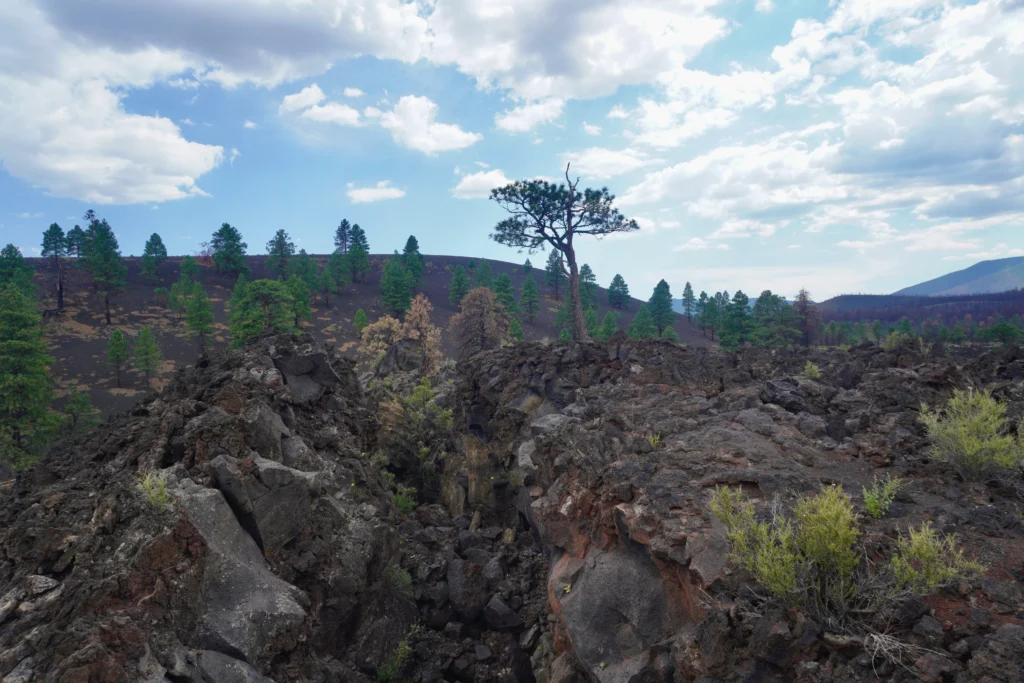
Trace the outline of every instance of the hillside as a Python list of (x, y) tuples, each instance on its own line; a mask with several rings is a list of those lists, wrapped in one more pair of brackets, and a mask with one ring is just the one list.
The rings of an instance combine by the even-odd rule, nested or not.
[[(149, 391), (162, 388), (171, 372), (195, 361), (195, 343), (186, 336), (183, 323), (157, 301), (155, 287), (170, 287), (178, 278), (180, 258), (172, 257), (159, 268), (160, 283), (153, 285), (142, 280), (139, 258), (126, 258), (129, 282), (125, 291), (114, 299), (113, 324), (132, 337), (146, 324), (153, 327), (165, 361), (159, 374), (147, 383), (141, 375), (131, 370), (122, 373), (122, 387), (116, 387), (114, 374), (106, 361), (108, 328), (104, 323), (101, 298), (93, 292), (88, 275), (73, 269), (66, 293), (65, 319), (46, 322), (59, 394), (72, 387), (88, 392), (103, 416), (129, 409)], [(313, 314), (305, 329), (321, 343), (333, 344), (344, 354), (355, 359), (358, 336), (351, 324), (357, 309), (364, 308), (371, 323), (382, 314), (379, 282), (381, 266), (388, 257), (377, 255), (370, 257), (374, 266), (364, 283), (354, 283), (330, 301), (330, 307), (317, 298), (313, 306)], [(432, 321), (444, 330), (456, 309), (448, 304), (449, 267), (468, 264), (469, 258), (426, 254), (422, 290), (434, 306)], [(211, 299), (217, 331), (212, 341), (215, 350), (224, 348), (230, 343), (225, 308), (234, 281), (204, 266), (199, 278)], [(543, 284), (543, 271), (533, 270), (542, 295), (541, 311), (533, 323), (522, 322), (527, 342), (558, 338), (554, 323), (560, 303)], [(489, 260), (494, 276), (509, 274), (518, 294), (525, 277), (521, 264)], [(675, 328), (682, 342), (697, 345), (710, 344), (692, 324), (680, 317)], [(51, 277), (47, 264), (39, 259), (27, 259), (36, 266), (40, 291), (45, 293)], [(263, 256), (251, 256), (246, 260), (255, 278), (268, 277)], [(635, 299), (621, 312), (620, 327), (626, 328), (641, 303)], [(606, 290), (602, 288), (599, 294), (601, 316), (612, 309), (607, 305)], [(56, 306), (52, 294), (42, 300), (48, 309)], [(452, 353), (444, 334), (441, 341), (446, 353)]]
[(899, 290), (894, 295), (945, 296), (1003, 292), (1024, 287), (1024, 256), (983, 261), (968, 268)]
[(841, 295), (818, 304), (818, 309), (824, 321), (851, 322), (866, 320), (878, 320), (884, 322), (894, 322), (904, 317), (916, 322), (929, 319), (961, 320), (968, 315), (978, 322), (1012, 317), (1024, 313), (1024, 291), (1013, 290), (1004, 292), (954, 296), (867, 295), (861, 294)]

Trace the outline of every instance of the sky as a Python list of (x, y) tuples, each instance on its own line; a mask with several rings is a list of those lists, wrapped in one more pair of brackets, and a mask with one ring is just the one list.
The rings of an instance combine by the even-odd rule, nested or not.
[(803, 286), (818, 300), (842, 293), (884, 293), (992, 258), (1024, 254), (1024, 0), (985, 0), (969, 3), (922, 0), (514, 0), (3, 0), (0, 17), (0, 239), (33, 256), (49, 223), (70, 229), (90, 207), (113, 225), (125, 255), (138, 255), (151, 232), (160, 233), (171, 254), (194, 253), (224, 221), (240, 229), (254, 254), (282, 227), (309, 253), (329, 253), (334, 229), (343, 217), (364, 227), (374, 253), (390, 253), (415, 233), (424, 254), (454, 254), (521, 262), (526, 256), (487, 238), (503, 214), (488, 190), (516, 179), (580, 177), (582, 186), (610, 188), (620, 209), (642, 228), (634, 233), (577, 242), (578, 258), (591, 265), (603, 286), (620, 272), (640, 298), (664, 277), (677, 297), (688, 280), (696, 290), (794, 293)]

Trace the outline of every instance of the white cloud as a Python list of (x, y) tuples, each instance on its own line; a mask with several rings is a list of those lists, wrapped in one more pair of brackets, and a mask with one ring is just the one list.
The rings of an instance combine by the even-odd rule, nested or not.
[(17, 218), (24, 219), (38, 218), (43, 216), (43, 212), (25, 212), (11, 214)]
[(492, 189), (512, 183), (499, 168), (493, 170), (485, 171), (464, 175), (452, 192), (455, 197), (462, 199), (485, 199), (489, 197)]
[(243, 123), (243, 127), (247, 129), (253, 129), (257, 128), (257, 124), (256, 123), (252, 121), (247, 120)]
[(241, 156), (240, 151), (236, 148), (231, 148), (229, 156), (229, 165), (233, 166), (234, 161)]
[(561, 116), (565, 102), (555, 97), (544, 101), (518, 107), (512, 110), (496, 115), (495, 120), (497, 127), (509, 132), (526, 132), (543, 123), (550, 123)]
[(775, 9), (774, 0), (756, 0), (755, 7), (755, 11), (762, 13), (767, 13), (772, 11)]
[(490, 165), (484, 162), (483, 162), (478, 161), (474, 162), (478, 167), (486, 169), (491, 167), (490, 166)]
[(578, 172), (585, 176), (595, 179), (606, 179), (632, 172), (662, 161), (651, 157), (645, 153), (630, 149), (614, 150), (598, 147), (592, 147), (580, 152), (570, 152), (562, 155), (562, 164), (571, 163)]
[(711, 239), (720, 239), (743, 238), (752, 236), (769, 237), (775, 234), (778, 226), (773, 224), (764, 223), (759, 221), (744, 219), (726, 221), (716, 230), (710, 236)]
[(1020, 248), (1010, 248), (1006, 243), (1001, 243), (989, 250), (948, 256), (944, 257), (944, 260), (964, 260), (977, 261), (997, 259), (1024, 256), (1024, 249)]
[(291, 113), (309, 108), (322, 102), (326, 97), (323, 92), (316, 83), (304, 88), (297, 93), (285, 96), (279, 106), (279, 114)]
[(428, 155), (433, 155), (439, 152), (467, 148), (482, 139), (482, 135), (462, 130), (458, 125), (435, 122), (439, 106), (431, 100), (421, 96), (403, 96), (391, 111), (381, 114), (380, 125), (389, 130), (397, 143)]
[(343, 96), (350, 98), (357, 98), (363, 96), (365, 93), (361, 90), (357, 88), (353, 87), (346, 87), (343, 92)]
[(360, 188), (351, 183), (348, 184), (347, 195), (354, 204), (396, 199), (403, 197), (407, 193), (399, 188), (390, 187), (390, 181), (379, 181), (374, 187), (364, 187)]
[(583, 124), (583, 128), (586, 134), (593, 136), (597, 136), (601, 134), (602, 130), (601, 126), (590, 124), (584, 121)]
[(314, 105), (301, 113), (301, 118), (318, 122), (331, 123), (346, 126), (358, 126), (360, 123), (360, 116), (358, 110), (343, 104), (333, 102), (329, 102), (323, 105)]
[(729, 246), (724, 243), (716, 243), (697, 237), (692, 237), (686, 242), (675, 247), (672, 251), (699, 251), (711, 249), (728, 250)]
[(191, 119), (187, 118), (183, 119), (179, 122), (183, 125), (194, 126), (195, 124)]

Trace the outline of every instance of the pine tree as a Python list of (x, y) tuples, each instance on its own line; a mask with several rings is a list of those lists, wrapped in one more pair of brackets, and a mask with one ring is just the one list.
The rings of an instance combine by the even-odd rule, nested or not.
[(601, 236), (639, 230), (637, 223), (624, 217), (613, 205), (614, 197), (606, 189), (579, 188), (579, 177), (574, 181), (570, 178), (568, 164), (565, 171), (566, 184), (556, 184), (543, 180), (531, 180), (514, 182), (492, 190), (489, 196), (511, 215), (497, 224), (490, 237), (498, 243), (532, 252), (547, 245), (564, 257), (568, 270), (569, 297), (573, 310), (572, 337), (579, 342), (588, 338), (580, 289), (580, 276), (574, 240), (584, 236)]
[(419, 342), (422, 348), (421, 367), (424, 373), (430, 374), (436, 370), (442, 357), (441, 344), (441, 330), (431, 322), (430, 317), (433, 307), (425, 295), (421, 293), (416, 295), (412, 300), (402, 326), (402, 333), (405, 338)]
[(335, 231), (334, 237), (335, 251), (343, 255), (347, 254), (349, 246), (351, 225), (347, 219), (342, 219), (338, 227)]
[(167, 258), (167, 250), (159, 234), (153, 233), (145, 244), (141, 262), (142, 273), (147, 280), (154, 281), (158, 280), (157, 273), (159, 267)]
[(588, 264), (585, 263), (581, 266), (579, 275), (580, 281), (580, 289), (581, 299), (584, 309), (597, 305), (597, 280), (595, 274)]
[(63, 297), (65, 280), (65, 274), (64, 261), (67, 256), (67, 242), (63, 231), (57, 223), (52, 223), (43, 235), (41, 254), (43, 259), (51, 259), (55, 277), (55, 284), (57, 292), (57, 309), (63, 309), (64, 305)]
[(168, 306), (176, 315), (180, 321), (188, 309), (188, 305), (194, 290), (194, 281), (191, 274), (198, 270), (198, 265), (187, 255), (181, 265), (179, 280), (172, 285), (168, 297)]
[(585, 323), (589, 336), (596, 336), (600, 326), (600, 321), (597, 310), (593, 307), (589, 307), (585, 314)]
[(285, 332), (294, 329), (295, 308), (293, 298), (284, 282), (277, 280), (262, 279), (245, 283), (239, 292), (237, 300), (233, 294), (231, 309), (230, 328), (233, 347), (241, 347), (268, 331)]
[(211, 303), (200, 283), (194, 283), (192, 295), (187, 307), (185, 322), (187, 328), (191, 334), (196, 335), (200, 355), (205, 351), (207, 337), (214, 333), (214, 318)]
[(471, 289), (463, 300), (461, 312), (450, 319), (449, 327), (454, 345), (460, 358), (464, 358), (484, 350), (498, 347), (505, 340), (509, 324), (509, 315), (498, 302), (492, 290), (482, 287)]
[(526, 317), (527, 321), (532, 322), (538, 313), (540, 306), (540, 299), (536, 282), (531, 271), (526, 277), (520, 295), (518, 306), (519, 312)]
[(513, 286), (511, 279), (507, 274), (501, 274), (495, 280), (492, 288), (496, 295), (497, 300), (503, 305), (508, 313), (512, 314), (517, 313), (517, 308)]
[(66, 237), (68, 254), (73, 255), (76, 259), (81, 256), (84, 243), (86, 238), (85, 233), (80, 226), (76, 225), (68, 231)]
[(570, 329), (564, 327), (560, 329), (558, 340), (561, 342), (565, 342), (572, 341), (572, 333)]
[(621, 309), (628, 306), (630, 298), (628, 285), (620, 274), (616, 274), (608, 287), (607, 293), (608, 303), (616, 309)]
[(367, 315), (363, 309), (358, 309), (354, 315), (353, 326), (360, 335), (363, 329), (368, 325)]
[(648, 308), (660, 335), (666, 327), (670, 327), (674, 325), (676, 315), (673, 309), (673, 302), (669, 284), (663, 279), (658, 282), (648, 303)]
[(660, 336), (660, 338), (676, 342), (679, 343), (679, 337), (673, 327), (666, 327)]
[(545, 271), (545, 282), (547, 286), (553, 289), (555, 298), (558, 301), (560, 287), (565, 279), (565, 271), (562, 256), (562, 252), (556, 249), (552, 249), (547, 260)]
[(523, 342), (525, 335), (518, 317), (513, 316), (510, 321), (508, 326), (507, 335), (509, 339), (515, 342)]
[(532, 265), (531, 261), (528, 257), (523, 264), (522, 269), (523, 267), (523, 273), (529, 275), (532, 273)]
[(52, 379), (49, 370), (54, 360), (46, 354), (47, 345), (43, 335), (39, 307), (34, 297), (16, 282), (10, 282), (0, 285), (0, 460), (16, 469), (26, 468), (36, 459), (52, 435), (56, 423), (49, 410), (53, 397)]
[(148, 380), (157, 372), (161, 363), (161, 358), (159, 348), (151, 327), (145, 326), (140, 331), (135, 341), (133, 351), (135, 368), (143, 373)]
[(569, 330), (571, 334), (571, 327), (573, 323), (573, 309), (571, 301), (566, 298), (559, 307), (556, 314), (555, 324), (555, 328), (561, 332), (563, 330)]
[(474, 271), (472, 288), (484, 287), (493, 289), (494, 282), (493, 281), (492, 270), (489, 261), (481, 260)]
[(121, 330), (115, 328), (110, 334), (108, 341), (108, 363), (114, 367), (117, 387), (121, 387), (121, 369), (123, 365), (128, 359), (128, 350), (126, 340)]
[(111, 298), (123, 289), (126, 284), (127, 269), (123, 262), (119, 249), (119, 244), (111, 228), (105, 219), (99, 220), (92, 218), (87, 234), (84, 250), (86, 268), (92, 275), (94, 286), (103, 296), (106, 324), (111, 325)]
[(97, 422), (96, 415), (98, 411), (93, 405), (88, 392), (79, 392), (76, 386), (69, 390), (63, 406), (60, 411), (64, 416), (64, 422), (67, 432), (72, 435), (90, 430)]
[(185, 278), (189, 281), (195, 281), (198, 277), (200, 273), (200, 267), (197, 261), (191, 256), (187, 255), (183, 257), (179, 270), (179, 279)]
[[(757, 346), (765, 348), (784, 348), (789, 346), (800, 337), (799, 321), (795, 312), (782, 296), (773, 294), (770, 290), (765, 290), (760, 295), (751, 309), (751, 325), (750, 340)], [(852, 335), (853, 328), (849, 326), (845, 330)]]
[(751, 340), (752, 324), (749, 305), (749, 299), (741, 290), (737, 290), (724, 312), (721, 328), (720, 339), (722, 347), (730, 350), (735, 349)]
[(461, 265), (457, 265), (453, 272), (449, 287), (449, 304), (454, 307), (459, 307), (463, 299), (469, 291), (469, 281), (465, 270)]
[(329, 259), (326, 268), (334, 282), (335, 288), (334, 293), (340, 293), (347, 289), (352, 283), (351, 274), (351, 269), (348, 256), (337, 249)]
[(410, 235), (403, 250), (402, 259), (402, 264), (407, 271), (410, 291), (414, 291), (418, 289), (422, 286), (422, 276), (425, 263), (423, 255), (420, 253), (418, 242), (415, 236)]
[(647, 304), (642, 304), (639, 308), (633, 320), (628, 329), (629, 336), (634, 339), (656, 339), (659, 335), (658, 330), (653, 316)]
[(248, 246), (243, 240), (240, 232), (234, 227), (227, 223), (223, 223), (221, 227), (212, 235), (211, 246), (213, 250), (213, 259), (216, 269), (222, 274), (232, 276), (249, 275), (250, 271), (246, 263), (246, 250)]
[(619, 331), (618, 318), (620, 314), (614, 311), (609, 311), (604, 317), (598, 330), (595, 336), (600, 340), (606, 341), (612, 337), (615, 333)]
[(703, 330), (710, 331), (710, 338), (713, 342), (721, 325), (721, 311), (717, 296), (709, 298), (706, 304), (704, 313), (701, 318), (700, 324)]
[(381, 279), (382, 303), (385, 311), (399, 316), (409, 308), (410, 300), (409, 274), (402, 264), (402, 260), (397, 253), (385, 265)]
[(244, 299), (247, 282), (246, 278), (244, 274), (240, 274), (237, 278), (232, 290), (232, 294), (227, 306), (227, 311), (230, 316), (241, 304)]
[(319, 293), (326, 308), (330, 306), (330, 296), (337, 293), (338, 289), (333, 273), (329, 267), (324, 267), (318, 274), (316, 282), (317, 282), (316, 291)]
[(0, 252), (0, 287), (13, 283), (34, 300), (35, 294), (33, 283), (34, 268), (25, 261), (19, 249), (12, 244), (7, 244)]
[(271, 240), (267, 242), (266, 249), (267, 253), (266, 266), (267, 270), (274, 275), (281, 276), (287, 272), (289, 261), (295, 253), (295, 246), (287, 232), (283, 229), (279, 229)]
[(303, 249), (288, 263), (287, 270), (287, 278), (297, 277), (303, 280), (309, 290), (316, 290), (318, 287), (318, 263)]
[(705, 332), (703, 321), (708, 301), (708, 296), (705, 291), (701, 291), (700, 296), (696, 304), (695, 311), (698, 326), (704, 334)]
[(800, 343), (806, 346), (810, 346), (814, 341), (815, 333), (819, 326), (819, 317), (816, 309), (811, 300), (809, 292), (805, 289), (801, 288), (793, 305), (793, 309), (799, 321), (799, 329), (801, 334)]
[(686, 282), (684, 288), (682, 299), (683, 311), (686, 316), (688, 321), (692, 321), (696, 306), (696, 301), (692, 287), (690, 282)]
[(302, 322), (311, 318), (312, 314), (310, 303), (310, 290), (305, 280), (300, 277), (293, 277), (288, 280), (286, 284), (287, 291), (290, 296), (290, 310), (292, 318), (294, 322), (294, 329), (302, 330)]
[(354, 224), (351, 228), (349, 234), (349, 242), (348, 255), (352, 282), (358, 277), (362, 283), (365, 281), (365, 273), (369, 271), (371, 267), (369, 256), (370, 250), (367, 238), (364, 231), (358, 224)]

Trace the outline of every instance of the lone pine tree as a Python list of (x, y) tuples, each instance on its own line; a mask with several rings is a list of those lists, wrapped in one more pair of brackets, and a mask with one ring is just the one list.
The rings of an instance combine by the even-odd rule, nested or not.
[(66, 276), (65, 271), (65, 261), (67, 257), (67, 241), (63, 231), (57, 223), (52, 223), (43, 235), (41, 255), (44, 259), (48, 259), (53, 267), (55, 280), (54, 284), (57, 292), (57, 309), (64, 309), (64, 288)]
[(282, 276), (287, 272), (288, 262), (295, 253), (295, 246), (288, 234), (285, 230), (279, 229), (267, 244), (266, 249), (268, 255), (266, 261), (266, 267), (273, 274), (277, 276)]
[(578, 190), (579, 178), (574, 181), (570, 179), (567, 164), (565, 185), (540, 180), (518, 181), (491, 191), (491, 198), (512, 215), (496, 225), (490, 237), (501, 244), (527, 250), (531, 252), (547, 244), (564, 256), (569, 268), (569, 290), (573, 313), (572, 338), (582, 340), (588, 338), (580, 290), (579, 269), (576, 256), (575, 239), (583, 235), (602, 236), (614, 233), (634, 231), (640, 229), (636, 222), (625, 218), (613, 205), (614, 197), (606, 188)]
[(242, 239), (240, 232), (234, 227), (227, 223), (223, 223), (221, 227), (213, 234), (211, 241), (213, 252), (212, 257), (216, 268), (221, 274), (233, 276), (244, 275), (249, 275), (250, 271), (245, 262), (247, 245)]

